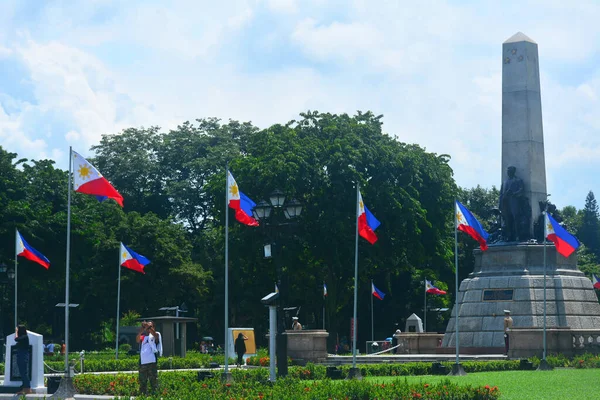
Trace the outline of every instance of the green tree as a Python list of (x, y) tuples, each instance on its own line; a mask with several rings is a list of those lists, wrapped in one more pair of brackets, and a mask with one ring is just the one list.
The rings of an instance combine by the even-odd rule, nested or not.
[(578, 231), (579, 239), (594, 253), (596, 257), (600, 257), (600, 226), (598, 204), (592, 191), (590, 191), (586, 197), (585, 204), (581, 221), (581, 225)]

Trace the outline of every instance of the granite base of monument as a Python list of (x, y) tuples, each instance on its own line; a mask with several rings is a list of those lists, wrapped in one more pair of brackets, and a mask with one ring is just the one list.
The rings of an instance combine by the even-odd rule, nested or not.
[(296, 364), (304, 365), (309, 362), (315, 363), (320, 362), (324, 362), (327, 358), (327, 340), (329, 333), (324, 330), (287, 330), (285, 333), (287, 337), (287, 352), (289, 357), (293, 359)]
[[(47, 393), (44, 383), (43, 358), (43, 336), (27, 330), (30, 344), (30, 355), (27, 366), (31, 383), (31, 388), (34, 393), (43, 394)], [(21, 376), (16, 362), (15, 333), (6, 337), (5, 372), (3, 386), (4, 391), (13, 392), (14, 389), (18, 389), (22, 384)]]
[[(503, 309), (511, 310), (514, 331), (509, 333), (510, 348), (516, 350), (508, 355), (514, 357), (527, 357), (533, 355), (541, 355), (544, 320), (544, 245), (523, 243), (507, 245), (491, 245), (486, 252), (475, 250), (475, 268), (468, 278), (461, 282), (458, 297), (458, 311), (454, 308), (441, 347), (455, 348), (455, 324), (457, 311), (459, 316), (460, 351), (467, 353), (486, 353), (493, 349), (504, 352)], [(600, 305), (591, 282), (576, 266), (576, 255), (566, 258), (558, 254), (552, 244), (546, 246), (546, 328), (567, 329), (571, 334), (562, 333), (561, 342), (548, 340), (548, 352), (570, 352), (574, 340), (587, 342), (591, 340), (595, 343), (600, 334)], [(521, 328), (535, 333), (536, 340), (526, 345), (522, 343), (523, 334), (518, 332)], [(600, 352), (600, 347), (587, 346), (591, 352)], [(575, 338), (576, 330), (583, 330), (583, 334)]]

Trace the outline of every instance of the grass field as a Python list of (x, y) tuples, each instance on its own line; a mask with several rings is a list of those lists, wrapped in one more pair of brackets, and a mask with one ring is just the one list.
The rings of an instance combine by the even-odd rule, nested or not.
[[(595, 369), (556, 369), (552, 371), (512, 371), (472, 373), (462, 377), (432, 376), (410, 376), (406, 377), (409, 383), (436, 383), (447, 378), (459, 384), (482, 385), (498, 386), (503, 400), (552, 400), (587, 399), (594, 400), (600, 398), (600, 386), (599, 371)], [(366, 379), (384, 383), (396, 379), (396, 377), (370, 377)]]

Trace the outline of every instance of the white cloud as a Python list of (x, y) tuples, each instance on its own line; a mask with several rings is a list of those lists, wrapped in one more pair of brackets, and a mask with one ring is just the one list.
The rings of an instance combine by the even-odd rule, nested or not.
[[(186, 120), (210, 116), (252, 121), (262, 127), (296, 118), (304, 110), (354, 113), (357, 109), (384, 113), (384, 129), (406, 142), (419, 144), (433, 152), (450, 154), (458, 185), (469, 187), (479, 184), (488, 187), (500, 184), (501, 122), (501, 43), (519, 30), (539, 42), (548, 184), (559, 185), (562, 168), (580, 169), (588, 181), (595, 177), (586, 171), (598, 165), (600, 144), (598, 110), (600, 70), (595, 61), (600, 40), (599, 6), (593, 2), (581, 2), (577, 8), (560, 1), (543, 2), (544, 15), (538, 14), (542, 4), (534, 0), (511, 4), (474, 3), (461, 5), (442, 1), (402, 2), (269, 0), (265, 2), (238, 0), (226, 4), (179, 1), (166, 6), (153, 3), (78, 3), (69, 7), (56, 2), (42, 10), (40, 19), (27, 26), (13, 25), (15, 10), (0, 10), (0, 59), (18, 59), (29, 71), (25, 79), (33, 89), (34, 100), (0, 92), (0, 141), (26, 149), (16, 138), (23, 135), (34, 150), (51, 156), (61, 150), (57, 137), (86, 150), (105, 133), (117, 133), (125, 127), (159, 125), (169, 129)], [(573, 203), (574, 189), (554, 190), (553, 200)], [(99, 18), (103, 6), (109, 10)], [(12, 31), (24, 32), (16, 37)]]
[(298, 9), (298, 4), (297, 0), (267, 0), (268, 7), (273, 11), (283, 13), (290, 14), (295, 13)]

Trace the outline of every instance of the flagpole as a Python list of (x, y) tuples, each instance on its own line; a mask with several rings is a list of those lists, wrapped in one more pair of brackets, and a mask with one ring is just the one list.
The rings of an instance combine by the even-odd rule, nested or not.
[[(547, 347), (547, 335), (546, 331), (547, 327), (547, 301), (546, 292), (547, 286), (546, 282), (547, 276), (547, 255), (546, 251), (547, 245), (546, 237), (544, 237), (544, 282), (543, 299), (544, 303), (543, 312), (543, 360), (546, 361)], [(545, 228), (544, 231), (545, 234)], [(545, 219), (545, 214), (544, 217)]]
[(14, 268), (15, 272), (14, 281), (14, 325), (16, 328), (18, 324), (17, 311), (17, 285), (18, 257), (18, 230), (19, 229), (15, 228), (15, 239), (16, 237), (15, 244), (15, 251)]
[(356, 361), (357, 321), (357, 312), (358, 282), (358, 220), (360, 208), (359, 202), (360, 190), (360, 186), (357, 181), (356, 188), (356, 216), (355, 220), (356, 224), (355, 241), (355, 266), (354, 289), (354, 296), (353, 319), (353, 352), (352, 367), (355, 372), (356, 370)]
[(225, 354), (224, 369), (224, 379), (228, 380), (229, 371), (228, 354), (229, 349), (228, 345), (229, 341), (228, 334), (228, 323), (229, 325), (228, 316), (228, 267), (228, 248), (229, 226), (228, 192), (228, 179), (229, 169), (228, 162), (226, 164), (225, 195), (225, 262), (224, 283), (225, 287), (224, 289), (225, 293), (224, 324), (225, 325), (224, 332), (225, 336), (224, 343)]
[[(373, 295), (372, 292), (370, 296), (371, 302), (371, 312), (372, 316), (371, 320), (372, 324), (371, 329), (371, 341), (374, 341), (374, 314), (373, 299)], [(373, 287), (373, 280), (371, 279), (372, 289)]]
[[(326, 299), (325, 292), (323, 292), (323, 330), (325, 330), (325, 321), (326, 303)], [(325, 283), (324, 281), (323, 286), (325, 289)]]
[(119, 342), (119, 338), (120, 316), (120, 298), (121, 276), (121, 254), (119, 254), (118, 275), (118, 286), (117, 301), (116, 334), (116, 359), (118, 359)]
[(70, 307), (69, 290), (70, 268), (70, 256), (71, 222), (71, 209), (72, 175), (73, 171), (72, 160), (72, 148), (70, 145), (69, 152), (69, 164), (68, 187), (67, 218), (67, 227), (66, 250), (66, 275), (65, 298), (65, 377), (70, 378), (70, 372), (68, 360), (69, 348), (69, 311)]
[(457, 231), (456, 204), (456, 200), (455, 198), (454, 207), (454, 218), (455, 246), (455, 332), (456, 354), (456, 360), (455, 364), (458, 366), (460, 364), (459, 359), (459, 311), (458, 307), (459, 287), (458, 282), (459, 278), (458, 269), (458, 252)]
[(424, 285), (425, 283), (424, 290), (424, 331), (426, 334), (427, 330), (427, 284), (425, 279)]

